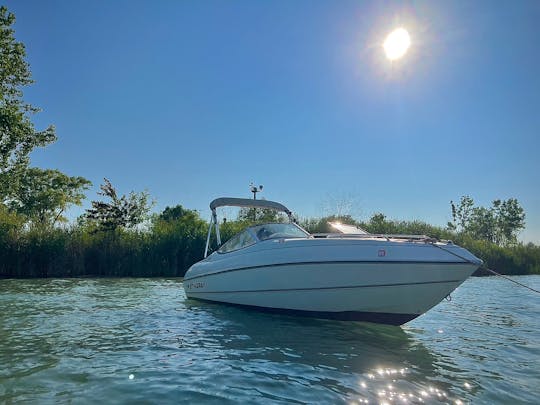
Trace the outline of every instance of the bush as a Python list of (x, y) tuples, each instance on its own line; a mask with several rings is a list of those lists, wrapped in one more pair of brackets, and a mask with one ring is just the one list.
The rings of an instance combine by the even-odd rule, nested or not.
[[(97, 231), (85, 223), (65, 228), (41, 227), (24, 227), (25, 219), (0, 207), (0, 277), (80, 277), (97, 276), (128, 277), (183, 276), (190, 266), (203, 258), (205, 244), (209, 224), (200, 218), (197, 212), (183, 209), (169, 210), (168, 215), (154, 216), (148, 229)], [(502, 247), (487, 241), (474, 239), (467, 235), (456, 233), (418, 221), (389, 221), (381, 213), (364, 222), (358, 222), (349, 217), (331, 217), (304, 219), (300, 224), (312, 233), (330, 231), (327, 221), (339, 221), (357, 225), (373, 233), (412, 234), (422, 234), (441, 239), (451, 239), (485, 261), (485, 266), (504, 274), (540, 274), (540, 246), (519, 244), (511, 247)], [(250, 224), (249, 221), (228, 221), (220, 226), (222, 243)], [(211, 246), (215, 247), (215, 235), (213, 231)]]

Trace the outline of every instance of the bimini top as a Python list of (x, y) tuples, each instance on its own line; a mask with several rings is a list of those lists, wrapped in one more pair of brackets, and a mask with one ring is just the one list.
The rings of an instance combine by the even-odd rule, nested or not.
[(291, 212), (288, 208), (281, 204), (277, 202), (266, 200), (259, 200), (239, 198), (222, 197), (214, 200), (210, 203), (210, 207), (213, 212), (215, 212), (216, 208), (227, 206), (231, 206), (251, 208), (262, 208), (271, 209), (284, 212), (290, 217), (293, 216)]

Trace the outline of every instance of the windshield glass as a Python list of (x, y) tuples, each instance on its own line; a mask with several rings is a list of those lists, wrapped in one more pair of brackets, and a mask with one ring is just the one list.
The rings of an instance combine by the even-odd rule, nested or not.
[(346, 234), (366, 234), (369, 232), (367, 232), (361, 228), (353, 225), (343, 224), (339, 222), (328, 222), (328, 224), (341, 233)]
[(264, 240), (276, 238), (304, 238), (309, 236), (309, 234), (293, 224), (289, 223), (281, 224), (283, 223), (272, 223), (256, 226), (251, 228), (259, 240), (263, 241)]
[(256, 242), (254, 238), (249, 234), (248, 230), (244, 230), (244, 231), (238, 234), (222, 245), (218, 250), (219, 253), (225, 253), (240, 249), (251, 245)]

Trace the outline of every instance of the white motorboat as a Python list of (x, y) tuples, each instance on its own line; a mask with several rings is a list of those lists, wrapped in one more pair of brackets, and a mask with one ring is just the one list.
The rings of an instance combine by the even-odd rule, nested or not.
[[(204, 259), (191, 267), (184, 276), (185, 294), (190, 298), (250, 307), (261, 310), (322, 318), (365, 321), (401, 325), (421, 315), (444, 299), (481, 265), (482, 261), (466, 250), (448, 241), (438, 241), (426, 236), (410, 235), (382, 235), (368, 234), (350, 226), (341, 226), (342, 233), (311, 235), (295, 223), (290, 210), (283, 205), (274, 201), (231, 198), (218, 198), (210, 204), (212, 215), (208, 232)], [(224, 206), (272, 209), (288, 214), (290, 223), (274, 223), (251, 226), (221, 245), (216, 209)], [(212, 229), (215, 228), (218, 249), (208, 256)]]

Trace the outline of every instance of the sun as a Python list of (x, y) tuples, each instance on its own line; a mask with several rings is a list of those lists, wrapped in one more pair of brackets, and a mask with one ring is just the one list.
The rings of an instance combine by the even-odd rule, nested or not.
[(407, 30), (403, 28), (397, 28), (390, 33), (386, 38), (383, 44), (383, 47), (387, 58), (392, 61), (399, 59), (405, 55), (411, 44), (410, 36)]

